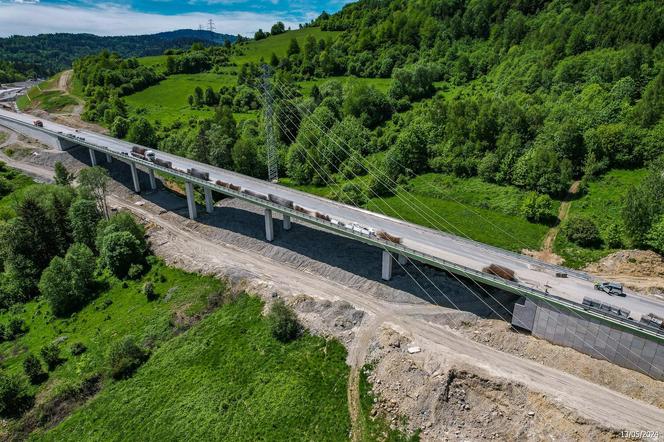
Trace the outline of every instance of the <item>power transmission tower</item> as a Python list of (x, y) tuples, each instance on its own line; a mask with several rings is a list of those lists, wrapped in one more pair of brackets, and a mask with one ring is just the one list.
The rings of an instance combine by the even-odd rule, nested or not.
[(265, 122), (266, 146), (268, 173), (268, 180), (275, 183), (278, 182), (278, 159), (276, 145), (276, 141), (274, 137), (273, 116), (274, 115), (272, 93), (270, 83), (270, 67), (266, 64), (262, 66), (264, 70), (263, 79), (264, 99), (265, 107), (264, 114)]
[(198, 30), (201, 31), (203, 30), (203, 25), (201, 24), (199, 24)]
[(209, 32), (213, 33), (216, 29), (215, 24), (213, 20), (214, 19), (209, 19), (208, 22), (208, 28)]

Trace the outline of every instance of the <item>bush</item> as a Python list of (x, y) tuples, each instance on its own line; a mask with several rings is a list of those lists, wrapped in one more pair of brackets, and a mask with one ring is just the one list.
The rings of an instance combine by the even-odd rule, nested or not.
[(134, 263), (135, 264), (131, 264), (127, 273), (127, 277), (130, 279), (135, 280), (139, 279), (144, 272), (144, 268), (143, 265)]
[(57, 343), (51, 343), (41, 347), (40, 354), (44, 361), (47, 365), (49, 371), (53, 370), (65, 360), (60, 357), (60, 349)]
[(0, 372), (0, 416), (5, 417), (15, 417), (20, 415), (20, 413), (28, 407), (31, 400), (23, 383), (17, 378)]
[(86, 350), (87, 352), (87, 347), (82, 343), (81, 342), (77, 342), (72, 344), (70, 348), (70, 352), (72, 356), (77, 356), (83, 354)]
[(555, 217), (552, 210), (553, 206), (553, 200), (547, 195), (540, 195), (535, 192), (530, 192), (524, 199), (522, 204), (521, 211), (524, 216), (528, 221), (536, 223), (544, 223), (548, 222)]
[(146, 297), (147, 301), (150, 302), (156, 300), (158, 297), (156, 293), (155, 294), (154, 286), (152, 282), (146, 282), (143, 287), (143, 292)]
[(105, 236), (101, 242), (100, 253), (100, 259), (104, 266), (108, 268), (113, 274), (119, 278), (124, 278), (129, 276), (129, 271), (132, 265), (143, 261), (143, 251), (140, 243), (132, 234), (126, 231), (111, 233)]
[(5, 340), (12, 340), (25, 333), (26, 329), (24, 320), (16, 317), (12, 317), (9, 321), (4, 330)]
[(24, 372), (30, 380), (31, 384), (38, 384), (44, 381), (47, 376), (42, 367), (41, 363), (37, 357), (31, 354), (29, 354), (23, 363)]
[(659, 221), (654, 224), (648, 233), (646, 241), (647, 245), (660, 254), (664, 254), (664, 215), (659, 220)]
[(598, 228), (593, 221), (587, 218), (579, 217), (568, 219), (563, 229), (565, 235), (568, 240), (582, 247), (596, 247), (601, 244), (601, 240)]
[(302, 328), (293, 310), (285, 304), (283, 300), (277, 300), (272, 305), (269, 313), (267, 317), (272, 335), (276, 339), (284, 343), (295, 339), (300, 335)]
[(83, 307), (89, 300), (93, 292), (93, 278), (95, 267), (95, 258), (91, 250), (85, 244), (72, 244), (64, 258), (58, 257), (53, 258), (42, 274), (39, 284), (40, 291), (49, 302), (54, 314), (59, 317), (66, 317)]
[(606, 232), (606, 243), (609, 248), (618, 249), (622, 248), (624, 245), (623, 236), (623, 232), (622, 228), (619, 224), (615, 223), (609, 226)]
[(127, 336), (122, 339), (113, 343), (108, 354), (108, 362), (110, 374), (114, 379), (125, 379), (131, 377), (136, 370), (148, 359), (149, 355), (145, 350), (135, 343), (132, 336)]

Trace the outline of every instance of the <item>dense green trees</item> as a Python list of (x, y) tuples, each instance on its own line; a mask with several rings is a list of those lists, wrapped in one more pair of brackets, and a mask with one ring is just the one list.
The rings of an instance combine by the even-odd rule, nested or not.
[(660, 251), (661, 239), (661, 218), (664, 214), (664, 176), (664, 155), (651, 164), (649, 174), (640, 184), (629, 189), (623, 201), (622, 217), (626, 233), (634, 245), (642, 247), (649, 246)]
[(53, 314), (60, 317), (66, 317), (86, 304), (92, 294), (93, 282), (93, 276), (95, 268), (95, 257), (91, 250), (83, 244), (73, 244), (64, 258), (58, 257), (53, 258), (42, 274), (39, 286), (40, 291), (50, 304)]

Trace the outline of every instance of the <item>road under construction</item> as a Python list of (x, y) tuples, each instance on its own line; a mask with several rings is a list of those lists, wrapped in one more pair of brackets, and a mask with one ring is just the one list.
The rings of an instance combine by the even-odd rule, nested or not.
[[(0, 110), (0, 125), (37, 139), (54, 148), (66, 150), (74, 146), (89, 148), (91, 165), (97, 165), (101, 161), (122, 161), (131, 168), (134, 191), (141, 192), (139, 173), (148, 173), (151, 188), (156, 189), (155, 172), (184, 180), (190, 219), (196, 219), (199, 210), (194, 200), (194, 187), (202, 188), (205, 198), (205, 211), (214, 213), (213, 191), (249, 202), (264, 209), (266, 241), (274, 240), (273, 211), (282, 214), (285, 232), (289, 230), (292, 222), (297, 221), (355, 240), (375, 246), (381, 253), (376, 258), (382, 260), (382, 278), (389, 281), (394, 266), (406, 265), (410, 260), (439, 268), (452, 274), (523, 297), (525, 302), (515, 307), (513, 323), (553, 342), (574, 347), (580, 350), (643, 372), (657, 379), (664, 379), (664, 332), (654, 324), (645, 322), (648, 317), (664, 317), (664, 303), (627, 291), (625, 296), (612, 296), (595, 288), (595, 282), (590, 275), (539, 261), (529, 257), (313, 195), (153, 149), (147, 156), (147, 148), (93, 132), (80, 130), (48, 121), (36, 125), (34, 116)], [(509, 280), (483, 270), (492, 265), (514, 270), (514, 280)], [(574, 341), (582, 334), (584, 345), (575, 346)], [(603, 351), (593, 353), (600, 341)]]

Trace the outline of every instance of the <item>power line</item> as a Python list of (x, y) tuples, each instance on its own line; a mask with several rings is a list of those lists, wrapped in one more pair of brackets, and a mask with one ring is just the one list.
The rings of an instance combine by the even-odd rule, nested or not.
[(268, 172), (268, 180), (274, 183), (278, 183), (278, 159), (273, 127), (273, 101), (270, 86), (270, 67), (266, 64), (262, 66), (264, 70), (263, 79), (263, 83), (265, 107), (264, 117), (265, 119), (266, 141), (267, 162)]
[[(448, 271), (448, 273), (452, 276), (478, 299), (486, 305), (497, 315), (502, 319), (505, 320), (499, 313), (487, 304), (474, 292), (464, 283), (457, 278), (453, 273)], [(457, 227), (439, 214), (438, 214), (425, 206), (423, 206), (436, 216), (448, 224), (453, 228), (464, 236), (469, 239), (468, 236)], [(499, 301), (490, 294), (483, 286), (473, 279), (471, 278), (473, 282), (504, 309), (510, 314), (512, 313)], [(335, 144), (347, 153), (346, 149), (333, 139), (331, 135), (323, 128), (318, 127), (319, 131), (323, 134), (327, 135)], [(375, 178), (382, 182), (380, 172), (377, 177), (366, 165), (360, 163), (361, 166)], [(405, 221), (405, 219), (395, 211), (391, 207), (385, 200), (374, 192), (373, 192), (380, 200), (387, 204), (387, 206), (403, 220)], [(632, 354), (642, 361), (651, 366), (653, 365), (646, 361), (624, 345), (621, 345), (624, 347)], [(408, 200), (404, 200), (397, 192), (397, 196), (414, 210), (423, 215), (417, 208), (410, 205)], [(288, 97), (288, 93), (284, 93), (284, 88), (280, 88), (279, 83), (275, 80), (277, 89), (286, 97)], [(409, 192), (406, 192), (420, 205), (422, 205), (421, 201)], [(546, 303), (560, 314), (562, 312), (553, 305), (545, 300)], [(595, 351), (606, 359), (609, 360), (603, 353), (597, 350), (594, 346), (590, 345)], [(365, 193), (356, 184), (351, 181), (351, 183), (356, 189), (362, 193)], [(352, 148), (343, 139), (341, 141), (352, 151)], [(384, 176), (382, 177), (390, 181), (394, 184), (397, 184), (389, 177)], [(427, 277), (423, 274), (439, 291), (441, 290)], [(617, 343), (618, 346), (621, 346), (620, 342), (613, 337), (613, 341)], [(295, 107), (301, 112), (302, 112), (301, 108), (294, 102)], [(582, 318), (578, 313), (574, 312), (572, 313), (579, 318)], [(311, 120), (316, 119), (314, 115), (309, 115)], [(311, 143), (315, 149), (317, 143)], [(606, 334), (608, 339), (611, 339), (608, 332)], [(516, 330), (510, 322), (510, 326), (516, 331)], [(335, 153), (332, 154), (339, 160)], [(288, 99), (293, 100), (292, 96)], [(338, 172), (339, 168), (335, 166)], [(317, 171), (315, 167), (313, 171)], [(576, 332), (572, 334), (576, 336)], [(428, 218), (425, 213), (425, 218)], [(315, 121), (313, 125), (316, 125)], [(343, 189), (341, 189), (342, 193)]]

